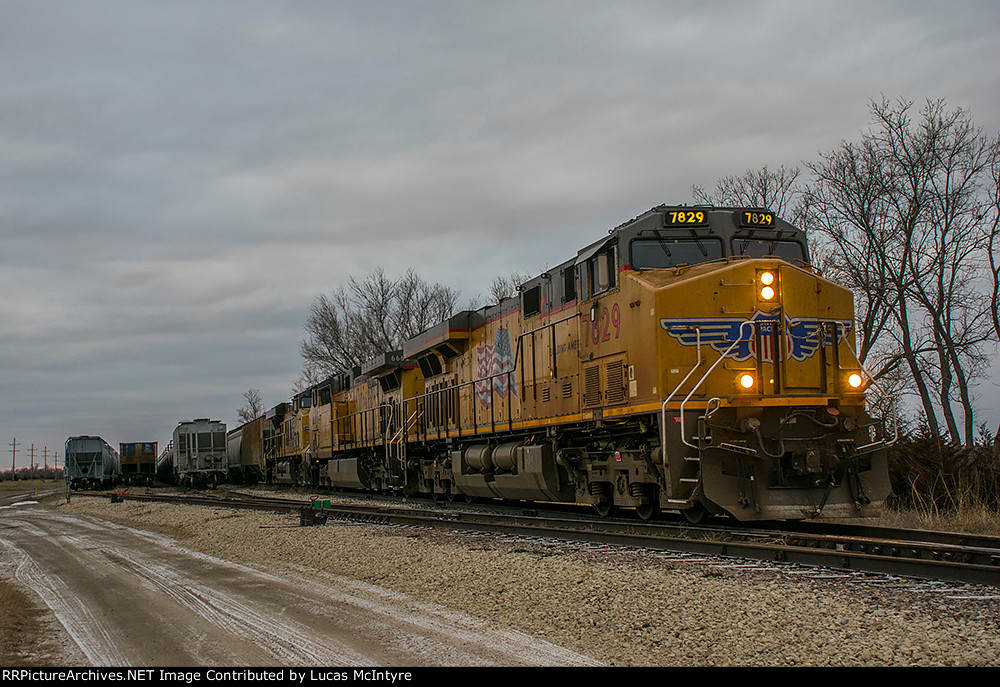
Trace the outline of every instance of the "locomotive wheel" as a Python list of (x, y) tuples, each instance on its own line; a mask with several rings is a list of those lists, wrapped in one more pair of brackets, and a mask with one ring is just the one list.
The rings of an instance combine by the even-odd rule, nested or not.
[(686, 519), (692, 524), (701, 524), (707, 521), (712, 516), (702, 504), (698, 503), (691, 507), (682, 511)]
[(641, 505), (636, 507), (636, 513), (641, 520), (647, 521), (656, 517), (660, 513), (659, 500), (652, 500), (650, 503)]
[(607, 517), (612, 514), (615, 510), (612, 487), (610, 484), (601, 482), (591, 482), (588, 486), (588, 490), (590, 494), (594, 499), (593, 506), (600, 517)]
[(607, 517), (614, 513), (615, 507), (612, 501), (609, 500), (601, 503), (594, 504), (594, 507), (598, 515), (602, 517)]

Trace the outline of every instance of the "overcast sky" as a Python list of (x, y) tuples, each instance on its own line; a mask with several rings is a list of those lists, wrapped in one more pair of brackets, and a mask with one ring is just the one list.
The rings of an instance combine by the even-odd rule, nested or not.
[[(317, 295), (380, 265), (395, 276), (412, 267), (426, 278), (461, 290), (463, 303), (487, 291), (492, 277), (516, 271), (536, 274), (655, 204), (692, 202), (691, 185), (713, 188), (717, 178), (764, 166), (801, 165), (867, 129), (869, 99), (945, 99), (949, 106), (967, 108), (987, 132), (1000, 131), (1000, 2), (803, 2), (545, 2), (423, 2), (80, 1), (0, 0), (0, 467), (9, 467), (15, 437), (18, 466), (27, 464), (29, 446), (61, 455), (67, 436), (96, 433), (110, 442), (168, 441), (178, 421), (207, 416), (233, 424), (245, 389), (259, 388), (268, 407), (287, 399), (302, 366), (298, 348), (308, 307)], [(979, 387), (981, 417), (996, 426), (1000, 411), (996, 384)]]

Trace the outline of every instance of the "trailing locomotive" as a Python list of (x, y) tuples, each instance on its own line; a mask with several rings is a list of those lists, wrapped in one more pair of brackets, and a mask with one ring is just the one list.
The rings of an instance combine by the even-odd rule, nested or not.
[(602, 515), (622, 506), (648, 519), (664, 509), (680, 511), (693, 521), (721, 512), (745, 520), (871, 515), (890, 493), (885, 454), (891, 439), (884, 422), (867, 415), (864, 390), (869, 381), (853, 350), (854, 318), (851, 292), (821, 277), (809, 264), (804, 233), (765, 209), (659, 206), (618, 227), (556, 267), (522, 284), (519, 295), (494, 306), (459, 313), (360, 368), (334, 376), (270, 411), (261, 421), (260, 456), (272, 481), (455, 497), (590, 503)]

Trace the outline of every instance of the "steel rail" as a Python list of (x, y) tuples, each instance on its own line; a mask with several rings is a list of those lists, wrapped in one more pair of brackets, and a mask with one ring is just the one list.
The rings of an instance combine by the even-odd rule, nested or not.
[[(814, 531), (796, 531), (798, 523), (787, 529), (760, 529), (719, 525), (696, 526), (678, 522), (643, 522), (621, 519), (597, 519), (558, 514), (539, 515), (537, 511), (513, 508), (486, 513), (452, 505), (429, 508), (380, 504), (342, 504), (321, 500), (326, 517), (344, 520), (456, 530), (491, 532), (666, 551), (779, 562), (857, 572), (878, 573), (1000, 587), (1000, 538), (976, 537), (910, 530), (889, 530), (881, 534), (873, 527), (854, 534), (843, 532), (836, 523), (830, 532), (821, 532), (819, 523), (810, 523)], [(295, 513), (313, 509), (314, 501), (290, 500), (270, 498), (217, 498), (190, 495), (128, 494), (126, 499)], [(972, 545), (960, 543), (967, 538)]]

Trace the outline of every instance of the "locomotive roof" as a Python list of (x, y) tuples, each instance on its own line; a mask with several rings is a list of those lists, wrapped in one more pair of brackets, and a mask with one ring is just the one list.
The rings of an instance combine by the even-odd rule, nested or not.
[[(613, 242), (624, 243), (646, 235), (659, 238), (680, 238), (694, 236), (715, 236), (728, 239), (790, 240), (801, 243), (804, 255), (808, 255), (804, 232), (766, 209), (729, 206), (693, 205), (664, 205), (656, 206), (608, 231), (607, 235), (580, 249), (575, 255), (559, 265), (556, 270), (585, 262)], [(520, 294), (496, 304), (483, 306), (477, 310), (456, 313), (446, 320), (430, 327), (404, 343), (402, 351), (386, 352), (345, 374), (350, 374), (356, 384), (362, 378), (379, 375), (396, 368), (409, 358), (421, 355), (475, 327), (520, 307)], [(532, 277), (518, 287), (533, 285), (556, 271), (551, 271)], [(304, 395), (329, 382), (325, 380), (300, 393)]]
[[(729, 206), (688, 205), (659, 205), (609, 231), (613, 235), (630, 235), (644, 231), (672, 231), (689, 232), (693, 229), (712, 234), (716, 233), (730, 235), (754, 234), (804, 240), (804, 232), (767, 209)], [(705, 220), (694, 222), (679, 222), (671, 216), (680, 213), (688, 215), (695, 213), (705, 213)], [(742, 216), (747, 213), (769, 218), (768, 222), (758, 221), (749, 221)]]
[[(664, 238), (713, 235), (728, 238), (749, 238), (795, 240), (801, 242), (805, 249), (805, 233), (768, 210), (760, 208), (720, 207), (705, 205), (661, 205), (652, 208), (636, 217), (609, 230), (608, 235), (579, 250), (573, 262), (578, 265), (585, 262), (612, 242), (632, 239), (644, 233)], [(763, 221), (747, 222), (742, 216), (746, 213), (768, 219), (767, 225)], [(698, 221), (677, 221), (677, 215), (694, 216)]]
[(369, 361), (362, 365), (362, 374), (366, 376), (377, 376), (385, 372), (393, 370), (404, 364), (403, 351), (399, 350), (385, 352), (381, 354), (374, 359)]

